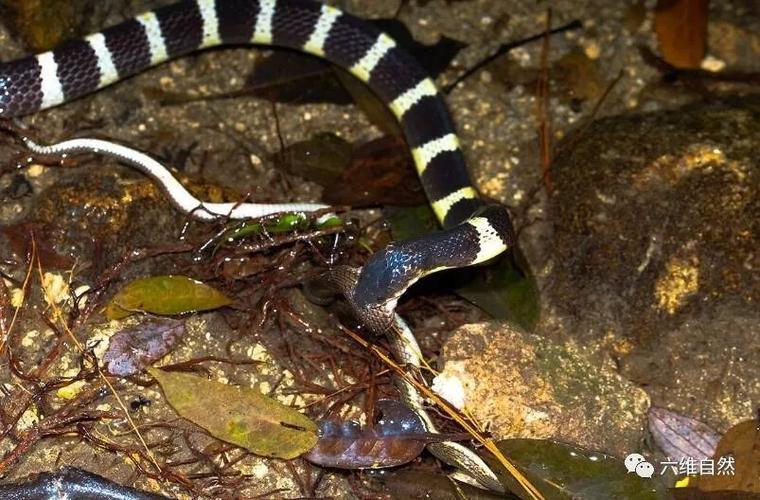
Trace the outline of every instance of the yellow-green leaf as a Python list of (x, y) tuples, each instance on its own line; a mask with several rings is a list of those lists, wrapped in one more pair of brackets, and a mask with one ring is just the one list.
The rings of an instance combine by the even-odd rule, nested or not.
[(286, 459), (292, 459), (311, 449), (317, 443), (317, 425), (308, 418), (291, 407), (285, 406), (253, 389), (228, 385), (188, 374), (149, 369), (149, 373), (159, 382), (169, 403), (181, 416), (205, 429), (216, 438), (236, 445), (262, 456)]
[(162, 275), (137, 279), (131, 282), (121, 289), (112, 299), (105, 311), (106, 315), (109, 319), (120, 319), (138, 311), (147, 312), (159, 315), (174, 315), (205, 310), (211, 310), (231, 304), (232, 300), (221, 292), (210, 286), (185, 276)]

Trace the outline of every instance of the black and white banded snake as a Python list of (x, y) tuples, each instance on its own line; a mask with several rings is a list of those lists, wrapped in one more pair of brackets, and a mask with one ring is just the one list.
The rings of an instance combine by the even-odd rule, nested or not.
[[(83, 96), (156, 64), (196, 50), (221, 45), (259, 44), (281, 46), (313, 54), (340, 66), (368, 85), (387, 105), (399, 121), (424, 188), (443, 230), (423, 237), (391, 243), (373, 255), (362, 269), (342, 267), (326, 272), (325, 281), (344, 294), (359, 319), (376, 333), (401, 332), (401, 337), (389, 334), (398, 360), (418, 368), (421, 358), (413, 335), (394, 311), (398, 298), (417, 280), (437, 271), (483, 263), (514, 246), (514, 236), (508, 212), (502, 205), (483, 203), (471, 182), (452, 120), (441, 95), (420, 65), (389, 37), (359, 19), (334, 8), (307, 0), (196, 0), (177, 3), (148, 12), (120, 24), (48, 52), (0, 64), (0, 117), (9, 118), (30, 114)], [(326, 208), (319, 204), (254, 205), (250, 204), (203, 204), (191, 197), (163, 166), (143, 153), (110, 142), (91, 139), (77, 139), (43, 147), (26, 140), (32, 152), (43, 154), (65, 154), (95, 151), (114, 156), (154, 177), (177, 207), (194, 217), (207, 220), (221, 217), (252, 218), (279, 212), (303, 212)], [(483, 460), (463, 445), (448, 442), (432, 444), (428, 448), (438, 457), (476, 477), (481, 484), (496, 491), (503, 489)], [(403, 398), (424, 416), (432, 433), (435, 429), (416, 390), (407, 383), (402, 383)]]

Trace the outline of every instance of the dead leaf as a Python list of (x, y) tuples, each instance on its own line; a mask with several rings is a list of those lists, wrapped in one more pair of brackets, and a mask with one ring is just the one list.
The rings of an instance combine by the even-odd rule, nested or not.
[(103, 357), (104, 362), (109, 373), (119, 376), (130, 376), (140, 372), (148, 365), (169, 353), (173, 347), (185, 334), (185, 321), (168, 318), (156, 318), (144, 321), (132, 327), (123, 329), (111, 337), (108, 348)]
[(666, 61), (677, 68), (699, 68), (706, 49), (708, 10), (708, 0), (659, 0), (655, 9), (655, 27), (661, 54)]
[(395, 498), (412, 499), (459, 500), (478, 500), (517, 499), (518, 497), (505, 494), (492, 492), (475, 487), (468, 484), (458, 482), (441, 473), (434, 473), (421, 470), (401, 470), (383, 478), (386, 485)]
[(335, 75), (333, 67), (324, 61), (310, 55), (291, 51), (275, 51), (269, 55), (258, 59), (254, 70), (248, 77), (244, 88), (235, 94), (245, 93), (277, 102), (284, 103), (296, 103), (301, 104), (323, 102), (329, 102), (337, 104), (351, 104), (351, 97), (343, 87)]
[(149, 373), (158, 381), (169, 403), (181, 416), (206, 430), (216, 438), (236, 445), (262, 456), (286, 459), (295, 458), (312, 448), (317, 443), (317, 425), (301, 413), (270, 398), (251, 388), (228, 385), (190, 374), (149, 369)]
[(380, 418), (371, 426), (361, 429), (356, 421), (338, 422), (331, 420), (324, 420), (319, 423), (320, 435), (318, 443), (303, 457), (311, 462), (322, 466), (349, 469), (380, 468), (402, 465), (416, 458), (423, 451), (430, 435), (440, 441), (440, 435), (428, 434), (422, 419), (407, 406), (397, 400), (377, 400), (377, 407)]
[[(652, 478), (644, 478), (628, 473), (622, 461), (604, 453), (590, 451), (571, 445), (550, 440), (528, 439), (507, 439), (497, 443), (498, 448), (526, 475), (534, 486), (548, 499), (564, 499), (663, 500), (667, 498), (664, 486), (656, 476)], [(528, 498), (511, 476), (495, 464), (492, 458), (486, 456), (488, 463), (494, 463), (494, 471), (509, 490), (515, 492), (522, 498)]]
[(26, 0), (10, 0), (3, 6), (13, 11), (13, 28), (21, 35), (25, 43), (34, 52), (40, 52), (51, 49), (62, 42), (71, 32), (77, 21), (74, 15), (74, 3), (67, 0), (32, 1)]
[(588, 57), (584, 52), (577, 50), (563, 55), (555, 64), (556, 69), (554, 78), (561, 83), (569, 97), (583, 101), (595, 102), (600, 98), (607, 86), (605, 78), (597, 62)]
[(24, 259), (31, 247), (31, 242), (34, 238), (36, 255), (43, 269), (71, 269), (76, 261), (73, 257), (59, 253), (56, 248), (55, 242), (61, 229), (44, 224), (23, 222), (17, 224), (7, 225), (0, 228), (7, 240), (11, 249), (18, 258)]
[(649, 429), (657, 445), (662, 449), (666, 456), (677, 459), (684, 457), (691, 457), (698, 461), (712, 457), (720, 439), (720, 434), (705, 424), (697, 420), (663, 408), (655, 407), (650, 407), (648, 414)]
[(323, 194), (323, 202), (332, 205), (349, 205), (355, 207), (361, 207), (383, 205), (406, 206), (415, 206), (427, 203), (424, 191), (412, 163), (407, 146), (403, 139), (396, 136), (385, 136), (359, 146), (354, 153), (349, 166), (343, 172), (340, 180), (332, 184)]
[(350, 163), (354, 148), (352, 144), (332, 133), (322, 133), (313, 135), (310, 139), (291, 144), (275, 156), (276, 163), (289, 173), (319, 184), (324, 187), (331, 187), (337, 183)]
[[(720, 441), (714, 454), (715, 474), (697, 476), (695, 483), (696, 487), (704, 491), (729, 490), (753, 493), (760, 493), (760, 420), (752, 419), (740, 423), (729, 429)], [(733, 474), (729, 472), (733, 468)]]

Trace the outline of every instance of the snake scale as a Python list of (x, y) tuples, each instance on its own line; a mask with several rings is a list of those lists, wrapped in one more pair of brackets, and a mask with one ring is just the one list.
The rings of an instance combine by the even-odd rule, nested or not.
[[(438, 89), (420, 65), (389, 36), (358, 18), (330, 6), (307, 0), (195, 0), (176, 3), (150, 11), (80, 40), (71, 41), (51, 51), (0, 64), (0, 117), (11, 118), (31, 114), (88, 94), (155, 65), (193, 51), (216, 46), (248, 44), (279, 46), (299, 50), (328, 60), (365, 82), (393, 112), (403, 131), (417, 171), (442, 231), (416, 238), (394, 242), (375, 253), (361, 270), (337, 270), (332, 281), (346, 296), (360, 320), (377, 333), (387, 333), (398, 325), (394, 311), (398, 299), (415, 281), (434, 272), (478, 264), (490, 260), (513, 246), (515, 238), (508, 212), (503, 205), (485, 203), (472, 185), (451, 116)], [(500, 489), (492, 474), (471, 470), (481, 465), (465, 464), (467, 457), (453, 457), (449, 461), (474, 473), (484, 485)], [(86, 143), (39, 149), (43, 152), (58, 153), (82, 150), (109, 150), (107, 144), (96, 147)], [(156, 177), (140, 158), (131, 158), (127, 147), (120, 157)], [(181, 206), (178, 192), (166, 189), (172, 201)], [(306, 204), (293, 210), (314, 210)]]

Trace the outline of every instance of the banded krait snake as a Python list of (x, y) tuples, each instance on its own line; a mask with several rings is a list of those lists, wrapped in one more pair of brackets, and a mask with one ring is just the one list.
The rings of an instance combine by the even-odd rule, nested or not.
[[(487, 261), (513, 246), (514, 234), (506, 207), (482, 202), (472, 184), (449, 112), (435, 85), (418, 63), (390, 38), (358, 18), (322, 4), (304, 0), (188, 0), (151, 11), (80, 40), (67, 43), (52, 51), (0, 64), (0, 117), (17, 117), (49, 108), (92, 92), (159, 63), (199, 49), (228, 44), (258, 44), (288, 47), (319, 56), (345, 69), (368, 85), (388, 106), (399, 121), (424, 188), (443, 230), (427, 236), (392, 243), (372, 256), (363, 269), (339, 268), (327, 273), (327, 280), (345, 294), (360, 320), (376, 332), (385, 333), (401, 325), (394, 313), (397, 300), (416, 280), (440, 270), (469, 266)], [(475, 454), (455, 443), (440, 443), (435, 455), (474, 474), (485, 486), (501, 489), (491, 472)], [(107, 143), (97, 144), (86, 139), (35, 149), (33, 142), (26, 143), (39, 153), (64, 153), (95, 149), (115, 155), (147, 172), (148, 157), (135, 157), (134, 150), (111, 151)], [(395, 348), (400, 361), (418, 365), (419, 357), (414, 349)], [(181, 196), (153, 172), (177, 206), (183, 206)], [(313, 210), (322, 205), (280, 206), (274, 211)], [(403, 396), (417, 409), (425, 412), (416, 394)], [(249, 217), (265, 213), (253, 209), (240, 215)]]

